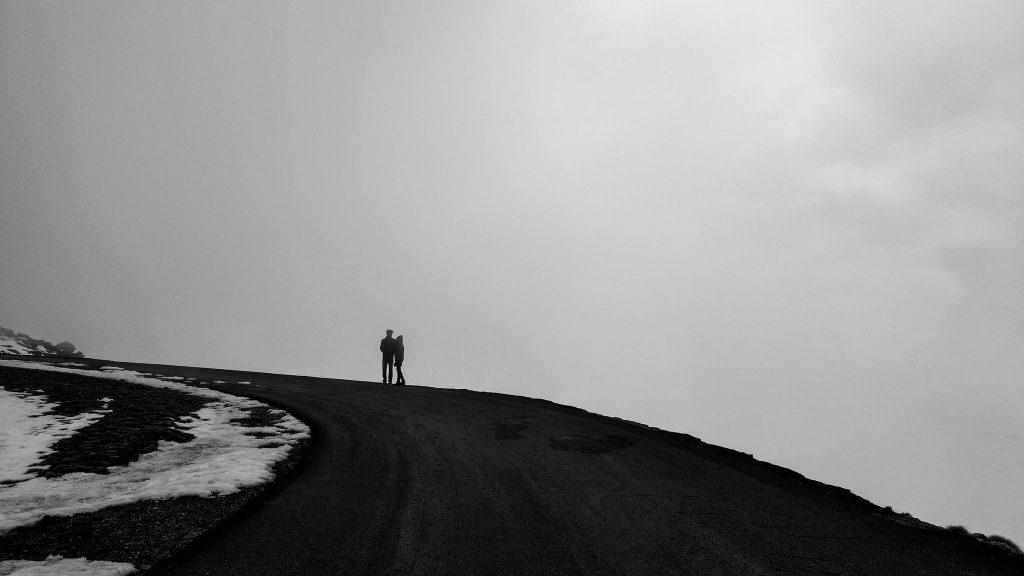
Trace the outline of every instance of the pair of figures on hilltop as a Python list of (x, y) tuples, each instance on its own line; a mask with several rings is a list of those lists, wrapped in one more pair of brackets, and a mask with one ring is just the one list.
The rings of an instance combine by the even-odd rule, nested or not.
[(397, 378), (396, 385), (405, 385), (406, 383), (402, 370), (402, 366), (404, 359), (404, 340), (402, 335), (397, 336), (397, 338), (392, 338), (393, 330), (388, 329), (386, 332), (386, 337), (380, 341), (380, 350), (382, 353), (382, 384), (392, 384), (393, 368), (397, 369)]

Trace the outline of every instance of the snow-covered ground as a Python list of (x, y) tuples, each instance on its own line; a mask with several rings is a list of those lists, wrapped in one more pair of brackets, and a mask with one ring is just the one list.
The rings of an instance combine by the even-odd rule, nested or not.
[(16, 338), (14, 338), (0, 333), (0, 353), (24, 355), (32, 355), (38, 352), (38, 351), (31, 348), (21, 341)]
[(28, 470), (50, 451), (49, 447), (61, 439), (72, 435), (79, 429), (91, 425), (104, 416), (102, 412), (87, 412), (71, 417), (63, 417), (49, 413), (56, 405), (45, 401), (45, 397), (4, 390), (0, 381), (0, 457), (0, 483), (10, 483), (30, 480), (36, 476)]
[(135, 568), (132, 564), (103, 561), (91, 561), (83, 558), (69, 559), (58, 556), (52, 556), (43, 561), (26, 561), (20, 560), (0, 561), (0, 576), (120, 576), (135, 573)]
[(79, 351), (69, 342), (65, 342), (55, 345), (48, 341), (33, 338), (25, 334), (16, 332), (0, 326), (0, 354), (11, 354), (41, 356), (84, 357), (83, 353)]
[[(191, 416), (179, 419), (174, 426), (196, 437), (185, 443), (161, 441), (156, 451), (141, 455), (136, 462), (109, 469), (109, 474), (75, 473), (53, 478), (41, 477), (34, 467), (57, 441), (103, 418), (108, 411), (103, 409), (70, 417), (59, 417), (47, 413), (52, 406), (41, 391), (39, 396), (4, 390), (0, 380), (0, 481), (0, 505), (0, 533), (16, 527), (32, 524), (49, 515), (70, 515), (148, 499), (162, 499), (186, 495), (203, 496), (225, 495), (238, 491), (241, 487), (261, 484), (273, 479), (272, 466), (286, 456), (296, 442), (309, 436), (309, 427), (283, 411), (271, 410), (280, 419), (270, 427), (247, 427), (231, 420), (244, 419), (252, 408), (267, 407), (260, 402), (182, 383), (178, 377), (163, 378), (107, 366), (103, 371), (85, 370), (59, 365), (13, 360), (0, 360), (0, 365), (71, 373), (130, 382), (141, 385), (168, 388), (209, 398), (213, 401)], [(55, 561), (51, 564), (22, 564), (0, 563), (0, 576), (11, 574), (123, 574), (124, 565), (113, 567), (77, 559)], [(58, 562), (78, 562), (81, 566), (68, 564), (56, 569)], [(79, 567), (107, 572), (80, 572)]]

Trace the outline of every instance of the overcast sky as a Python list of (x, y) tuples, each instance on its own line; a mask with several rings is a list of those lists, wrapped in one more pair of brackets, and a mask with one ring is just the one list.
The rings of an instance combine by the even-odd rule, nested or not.
[(690, 434), (793, 469), (930, 521), (1024, 540), (1024, 32), (1024, 5), (1018, 1), (677, 1), (143, 2), (0, 0), (0, 324), (55, 342), (68, 339), (92, 357), (377, 380), (377, 342), (388, 327), (407, 337), (406, 375), (411, 384), (498, 391), (545, 398)]

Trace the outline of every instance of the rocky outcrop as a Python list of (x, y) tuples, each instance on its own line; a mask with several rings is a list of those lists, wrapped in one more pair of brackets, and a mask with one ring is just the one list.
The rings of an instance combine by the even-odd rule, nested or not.
[(85, 357), (84, 353), (78, 350), (72, 343), (65, 341), (55, 345), (46, 340), (36, 339), (26, 334), (2, 327), (0, 327), (0, 354), (8, 354), (42, 356), (50, 356), (72, 358), (80, 358)]
[(58, 356), (69, 357), (84, 357), (84, 353), (77, 351), (75, 346), (71, 342), (65, 341), (54, 346), (53, 348), (57, 353)]

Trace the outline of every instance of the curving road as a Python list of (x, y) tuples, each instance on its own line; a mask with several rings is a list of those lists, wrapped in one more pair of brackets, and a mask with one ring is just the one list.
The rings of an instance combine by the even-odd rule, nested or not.
[(371, 383), (194, 368), (117, 363), (131, 369), (212, 380), (251, 381), (251, 385), (224, 385), (216, 388), (278, 405), (309, 423), (314, 429), (314, 454), (303, 470), (202, 544), (159, 571), (169, 575), (267, 575), (450, 574), (454, 575), (603, 574), (653, 575), (856, 574), (1021, 574), (1021, 564), (1009, 557), (883, 510), (843, 490), (808, 480), (794, 473), (684, 435), (655, 430), (539, 400), (469, 391), (415, 387), (386, 387)]

